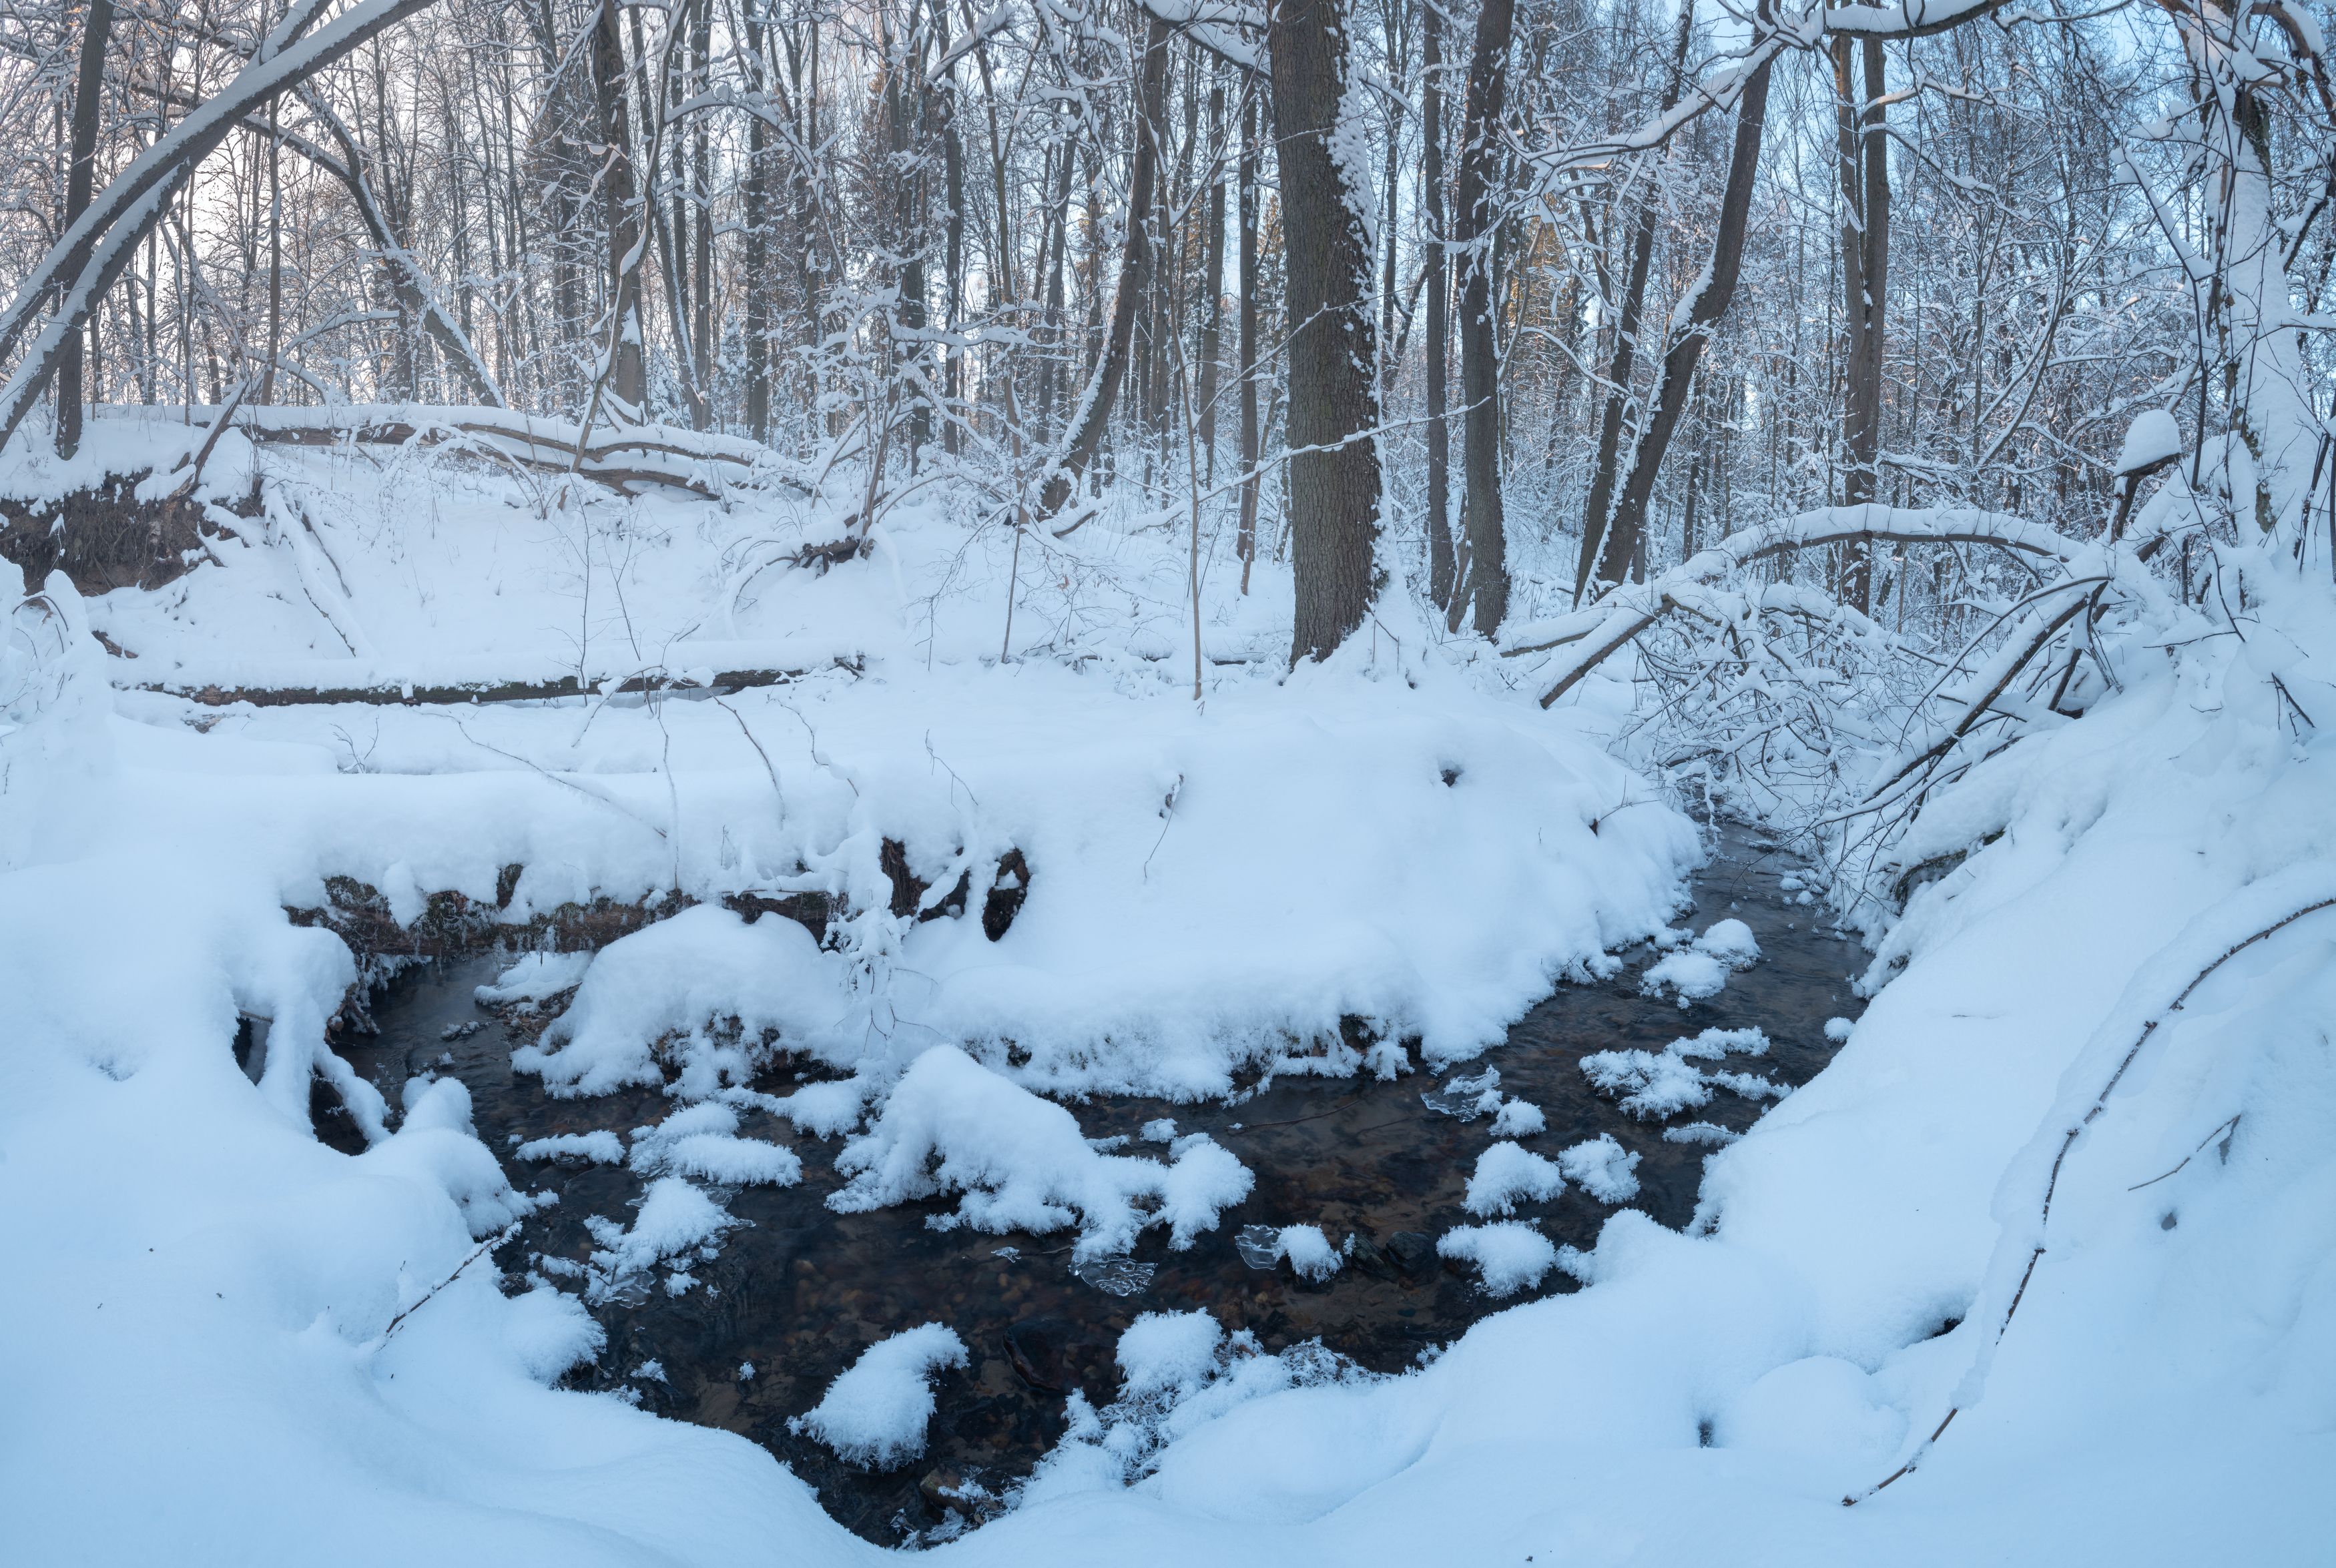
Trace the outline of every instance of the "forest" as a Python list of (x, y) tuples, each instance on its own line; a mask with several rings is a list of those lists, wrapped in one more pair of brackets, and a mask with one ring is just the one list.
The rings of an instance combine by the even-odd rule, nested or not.
[(2336, 139), (2326, 5), (2283, 0), (0, 0), (0, 1507), (26, 1563), (373, 1561), (842, 1563), (909, 1550), (984, 1563), (2325, 1562), (2324, 1479), (2336, 1457)]

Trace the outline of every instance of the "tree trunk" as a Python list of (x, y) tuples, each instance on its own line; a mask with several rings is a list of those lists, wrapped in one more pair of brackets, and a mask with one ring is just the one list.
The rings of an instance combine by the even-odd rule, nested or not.
[(1139, 74), (1125, 236), (1107, 340), (1071, 435), (1042, 489), (1040, 515), (1050, 516), (1066, 505), (1078, 481), (1101, 450), (1116, 397), (1127, 369), (1137, 309), (1148, 293), (1153, 266), (1150, 225), (1157, 169), (1157, 129), (1163, 112), (1171, 33), (1156, 16), (1149, 18)]
[(1760, 151), (1771, 63), (1764, 60), (1747, 81), (1738, 100), (1737, 120), (1715, 238), (1707, 269), (1691, 286), (1671, 332), (1650, 416), (1640, 435), (1597, 569), (1602, 581), (1623, 582), (1639, 547), (1649, 502), (1660, 467), (1679, 419), (1705, 343), (1731, 300), (1740, 271), (1744, 235)]
[[(758, 442), (768, 440), (770, 402), (768, 287), (764, 275), (767, 265), (768, 178), (765, 164), (767, 128), (762, 115), (751, 112), (746, 118), (746, 159), (743, 191), (744, 237), (741, 285), (745, 296), (745, 415), (749, 434)], [(750, 5), (746, 9), (746, 60), (751, 88), (764, 92), (769, 75), (764, 27)]]
[[(1875, 498), (1889, 218), (1887, 142), (1883, 131), (1883, 54), (1879, 40), (1867, 39), (1858, 45), (1846, 36), (1834, 40), (1839, 169), (1843, 205), (1841, 247), (1848, 349), (1844, 406), (1845, 461), (1842, 502), (1854, 507)], [(1843, 547), (1837, 595), (1864, 612), (1871, 609), (1871, 558), (1860, 541)], [(1861, 102), (1852, 54), (1854, 46), (1863, 53), (1864, 94)]]
[(1442, 56), (1443, 14), (1436, 0), (1423, 5), (1423, 218), (1426, 237), (1426, 529), (1431, 599), (1439, 609), (1450, 609), (1455, 585), (1455, 557), (1450, 532), (1449, 453), (1446, 401), (1449, 363), (1449, 271), (1445, 233)]
[(1212, 161), (1223, 132), (1224, 92), (1221, 64), (1212, 65), (1208, 112), (1209, 143), (1212, 156), (1211, 182), (1203, 218), (1202, 287), (1206, 297), (1202, 332), (1197, 394), (1199, 439), (1204, 450), (1205, 474), (1213, 479), (1216, 435), (1216, 411), (1222, 347), (1222, 269), (1225, 208), (1222, 169)]
[[(1632, 376), (1659, 206), (1654, 190), (1647, 191), (1635, 215), (1630, 245), (1630, 262), (1607, 375), (1608, 390), (1601, 422), (1595, 466), (1585, 508), (1573, 599), (1578, 605), (1597, 564), (1611, 521), (1613, 487), (1619, 460), (1621, 431)], [(1682, 6), (1662, 108), (1667, 113), (1677, 102), (1692, 33), (1692, 0)]]
[(604, 197), (608, 234), (608, 291), (614, 320), (608, 390), (638, 419), (647, 403), (646, 364), (637, 287), (638, 265), (634, 256), (639, 234), (626, 88), (627, 69), (614, 0), (603, 0), (594, 28), (589, 63), (606, 164), (599, 179)]
[(1506, 615), (1510, 591), (1500, 481), (1500, 391), (1496, 334), (1492, 305), (1497, 128), (1504, 105), (1506, 60), (1513, 31), (1514, 0), (1485, 0), (1480, 10), (1470, 65), (1454, 227), (1455, 247), (1461, 250), (1460, 348), (1464, 415), (1464, 529), (1468, 555), (1465, 575), (1449, 613), (1455, 627), (1465, 606), (1474, 605), (1474, 624), (1481, 635), (1493, 636)]
[[(68, 228), (89, 207), (93, 181), (94, 155), (105, 54), (112, 15), (112, 0), (92, 0), (82, 42), (72, 111), (66, 199), (63, 227)], [(55, 449), (61, 459), (73, 456), (81, 440), (83, 420), (83, 344), (81, 332), (75, 330), (62, 348), (56, 373)]]
[[(714, 357), (712, 303), (713, 250), (712, 172), (709, 119), (699, 112), (692, 124), (691, 204), (694, 209), (693, 314), (694, 380), (706, 428), (714, 424), (712, 382)], [(699, 0), (693, 15), (690, 45), (696, 82), (700, 91), (711, 86), (711, 34), (709, 0)]]
[(1256, 530), (1260, 482), (1257, 470), (1261, 438), (1256, 373), (1259, 313), (1257, 274), (1259, 260), (1258, 189), (1259, 104), (1254, 84), (1244, 84), (1241, 138), (1237, 167), (1240, 283), (1238, 360), (1241, 386), (1241, 458), (1242, 479), (1236, 548), (1242, 564), (1241, 591), (1246, 596), (1256, 554)]
[[(1364, 621), (1373, 592), (1382, 479), (1373, 434), (1378, 413), (1375, 387), (1370, 248), (1358, 204), (1368, 199), (1366, 170), (1341, 168), (1340, 150), (1357, 147), (1356, 128), (1339, 121), (1347, 89), (1346, 34), (1340, 0), (1275, 0), (1267, 25), (1285, 235), (1288, 394), (1288, 487), (1296, 599), (1291, 661), (1326, 658)], [(1505, 15), (1509, 0), (1487, 0)]]

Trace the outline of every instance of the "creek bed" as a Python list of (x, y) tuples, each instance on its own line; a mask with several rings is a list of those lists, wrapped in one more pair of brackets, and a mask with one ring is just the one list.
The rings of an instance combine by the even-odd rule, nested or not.
[[(1635, 1206), (1673, 1228), (1690, 1221), (1708, 1148), (1663, 1139), (1663, 1122), (1634, 1120), (1584, 1079), (1580, 1058), (1595, 1050), (1661, 1048), (1708, 1028), (1763, 1030), (1768, 1053), (1728, 1062), (1797, 1088), (1830, 1059), (1825, 1021), (1858, 1010), (1848, 982), (1861, 953), (1779, 883), (1797, 868), (1742, 835), (1730, 835), (1677, 921), (1698, 929), (1730, 915), (1752, 926), (1763, 957), (1718, 995), (1687, 1008), (1639, 992), (1645, 947), (1610, 982), (1560, 987), (1476, 1062), (1393, 1080), (1280, 1077), (1225, 1102), (1187, 1106), (1124, 1097), (1071, 1105), (1090, 1138), (1126, 1135), (1139, 1153), (1143, 1124), (1163, 1116), (1226, 1147), (1255, 1174), (1255, 1190), (1183, 1253), (1149, 1230), (1131, 1256), (1153, 1272), (1131, 1294), (1113, 1294), (1072, 1273), (1070, 1232), (1044, 1237), (927, 1228), (954, 1199), (842, 1216), (826, 1208), (839, 1142), (796, 1134), (781, 1118), (742, 1110), (740, 1135), (792, 1147), (803, 1157), (800, 1186), (725, 1190), (725, 1205), (741, 1221), (686, 1295), (636, 1292), (595, 1309), (608, 1341), (597, 1363), (570, 1373), (569, 1387), (618, 1392), (660, 1414), (735, 1431), (762, 1445), (814, 1487), (832, 1515), (866, 1539), (892, 1545), (944, 1523), (948, 1489), (1010, 1487), (1063, 1434), (1066, 1393), (1077, 1388), (1099, 1408), (1113, 1399), (1116, 1338), (1140, 1312), (1203, 1309), (1275, 1351), (1311, 1340), (1373, 1371), (1398, 1371), (1492, 1312), (1574, 1286), (1555, 1272), (1538, 1289), (1495, 1301), (1421, 1244), (1475, 1218), (1461, 1205), (1475, 1159), (1492, 1141), (1489, 1118), (1438, 1114), (1421, 1099), (1454, 1077), (1497, 1067), (1500, 1090), (1540, 1107), (1548, 1127), (1523, 1143), (1545, 1156), (1605, 1133), (1640, 1156)], [(521, 1164), (510, 1153), (516, 1141), (607, 1128), (626, 1135), (676, 1108), (654, 1090), (559, 1101), (510, 1067), (514, 1031), (472, 998), (508, 960), (487, 954), (414, 968), (375, 995), (377, 1035), (344, 1045), (344, 1054), (395, 1104), (406, 1077), (426, 1070), (459, 1078), (472, 1092), (476, 1129), (523, 1189), (560, 1194), (496, 1258), (514, 1276), (539, 1254), (580, 1261), (592, 1250), (587, 1216), (627, 1219), (645, 1184), (624, 1166)], [(869, 1472), (786, 1428), (873, 1341), (929, 1321), (954, 1328), (972, 1353), (968, 1368), (939, 1377), (926, 1454), (900, 1469)], [(1348, 1234), (1375, 1244), (1322, 1286), (1300, 1282), (1287, 1267), (1252, 1268), (1237, 1242), (1243, 1226), (1311, 1223), (1338, 1245)], [(1575, 1185), (1520, 1212), (1555, 1242), (1588, 1248), (1611, 1208)], [(1740, 1132), (1770, 1103), (1721, 1092), (1691, 1116)], [(784, 1058), (756, 1087), (781, 1095), (797, 1086)]]

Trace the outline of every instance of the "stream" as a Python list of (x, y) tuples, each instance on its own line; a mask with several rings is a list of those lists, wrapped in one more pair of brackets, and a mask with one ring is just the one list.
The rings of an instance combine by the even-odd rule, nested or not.
[[(1731, 915), (1752, 927), (1762, 958), (1690, 1009), (1639, 991), (1652, 948), (1635, 948), (1611, 980), (1561, 986), (1478, 1060), (1395, 1080), (1279, 1077), (1218, 1104), (1101, 1098), (1070, 1106), (1091, 1139), (1126, 1135), (1138, 1154), (1144, 1123), (1172, 1117), (1179, 1133), (1206, 1132), (1255, 1173), (1255, 1190), (1182, 1253), (1147, 1230), (1115, 1294), (1070, 1271), (1070, 1238), (926, 1228), (954, 1199), (842, 1216), (826, 1208), (840, 1140), (821, 1141), (762, 1111), (741, 1111), (740, 1135), (794, 1147), (804, 1176), (794, 1187), (750, 1186), (717, 1195), (741, 1222), (686, 1295), (634, 1292), (595, 1309), (608, 1341), (598, 1362), (571, 1371), (565, 1386), (616, 1393), (659, 1414), (741, 1433), (791, 1466), (838, 1521), (870, 1541), (894, 1545), (945, 1524), (969, 1484), (996, 1495), (1023, 1476), (1064, 1432), (1066, 1394), (1077, 1388), (1099, 1408), (1113, 1399), (1116, 1337), (1143, 1312), (1203, 1309), (1275, 1351), (1311, 1340), (1373, 1371), (1399, 1371), (1493, 1312), (1575, 1286), (1558, 1271), (1534, 1289), (1495, 1301), (1465, 1268), (1434, 1256), (1433, 1238), (1475, 1219), (1461, 1205), (1475, 1157), (1493, 1141), (1488, 1118), (1441, 1114), (1422, 1100), (1454, 1079), (1497, 1068), (1499, 1090), (1541, 1108), (1548, 1128), (1523, 1142), (1545, 1157), (1604, 1133), (1640, 1156), (1634, 1205), (1673, 1228), (1690, 1221), (1708, 1147), (1665, 1140), (1662, 1128), (1698, 1120), (1741, 1132), (1773, 1101), (1726, 1092), (1669, 1122), (1634, 1119), (1584, 1078), (1583, 1055), (1619, 1048), (1654, 1050), (1706, 1029), (1761, 1029), (1768, 1051), (1708, 1063), (1799, 1087), (1830, 1060), (1825, 1021), (1859, 1011), (1849, 982), (1864, 954), (1784, 884), (1798, 868), (1751, 836), (1731, 832), (1674, 924), (1697, 930)], [(624, 1166), (521, 1163), (510, 1150), (520, 1140), (610, 1128), (622, 1134), (670, 1115), (674, 1103), (649, 1089), (561, 1101), (511, 1070), (511, 1050), (526, 1034), (472, 999), (509, 962), (486, 953), (412, 968), (374, 997), (378, 1034), (339, 1049), (395, 1105), (406, 1077), (426, 1070), (459, 1078), (471, 1091), (477, 1131), (524, 1190), (559, 1193), (497, 1256), (513, 1290), (536, 1255), (580, 1260), (593, 1249), (587, 1216), (628, 1220), (645, 1183)], [(939, 1376), (926, 1454), (894, 1471), (861, 1470), (786, 1428), (870, 1343), (928, 1321), (954, 1328), (972, 1353), (968, 1369)], [(1243, 1258), (1242, 1227), (1306, 1223), (1360, 1243), (1337, 1275), (1319, 1286)], [(1589, 1248), (1611, 1208), (1571, 1182), (1555, 1200), (1521, 1207), (1552, 1241)], [(363, 1147), (337, 1107), (318, 1119), (326, 1142)], [(797, 1086), (784, 1056), (754, 1087), (781, 1094)]]

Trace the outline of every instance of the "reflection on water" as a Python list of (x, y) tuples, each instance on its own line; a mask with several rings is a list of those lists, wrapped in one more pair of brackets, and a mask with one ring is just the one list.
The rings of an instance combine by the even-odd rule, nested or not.
[[(741, 1135), (793, 1147), (804, 1161), (800, 1186), (726, 1190), (721, 1201), (740, 1220), (714, 1261), (691, 1265), (699, 1286), (676, 1298), (638, 1279), (594, 1307), (609, 1345), (575, 1386), (630, 1391), (646, 1408), (746, 1435), (791, 1466), (843, 1524), (872, 1541), (892, 1544), (1008, 1486), (1061, 1435), (1069, 1389), (1103, 1406), (1113, 1395), (1116, 1336), (1142, 1312), (1203, 1308), (1275, 1350), (1312, 1339), (1374, 1370), (1396, 1371), (1502, 1306), (1435, 1255), (1435, 1237), (1475, 1219), (1461, 1207), (1468, 1174), (1494, 1135), (1484, 1115), (1515, 1099), (1540, 1108), (1547, 1128), (1522, 1141), (1545, 1157), (1605, 1132), (1638, 1156), (1636, 1206), (1671, 1227), (1689, 1221), (1708, 1145), (1749, 1126), (1768, 1102), (1722, 1092), (1694, 1111), (1699, 1142), (1670, 1141), (1592, 1089), (1577, 1064), (1591, 1051), (1662, 1047), (1708, 1028), (1760, 1028), (1772, 1044), (1758, 1070), (1787, 1087), (1806, 1082), (1830, 1057), (1825, 1021), (1857, 1010), (1847, 982), (1861, 956), (1777, 885), (1795, 867), (1737, 837), (1696, 886), (1695, 928), (1732, 914), (1753, 927), (1764, 959), (1692, 1010), (1639, 994), (1636, 973), (1656, 955), (1641, 948), (1612, 982), (1562, 988), (1513, 1027), (1504, 1044), (1465, 1070), (1388, 1082), (1285, 1078), (1222, 1106), (1102, 1099), (1072, 1107), (1091, 1137), (1140, 1137), (1146, 1122), (1173, 1116), (1179, 1133), (1206, 1132), (1256, 1175), (1252, 1195), (1183, 1253), (1150, 1232), (1130, 1258), (1075, 1265), (1069, 1237), (927, 1230), (931, 1204), (842, 1216), (825, 1208), (836, 1148), (758, 1111), (741, 1112)], [(375, 1001), (380, 1033), (345, 1052), (394, 1105), (406, 1075), (425, 1070), (460, 1078), (472, 1092), (477, 1129), (522, 1188), (560, 1194), (498, 1258), (514, 1271), (538, 1254), (580, 1261), (593, 1249), (588, 1216), (628, 1222), (644, 1183), (622, 1166), (518, 1161), (511, 1148), (521, 1140), (654, 1124), (674, 1109), (661, 1095), (638, 1089), (588, 1100), (553, 1100), (510, 1069), (512, 1036), (472, 998), (502, 963), (492, 955), (412, 970)], [(868, 1474), (785, 1429), (871, 1342), (935, 1320), (955, 1329), (973, 1353), (968, 1370), (940, 1377), (927, 1455), (896, 1472)], [(1552, 1239), (1588, 1248), (1611, 1209), (1575, 1183), (1552, 1202), (1521, 1205)], [(1300, 1281), (1277, 1257), (1280, 1226), (1318, 1224), (1335, 1245), (1353, 1238), (1343, 1269), (1321, 1283)], [(758, 1087), (783, 1094), (795, 1086), (784, 1066)], [(1535, 1294), (1573, 1288), (1553, 1273)]]

